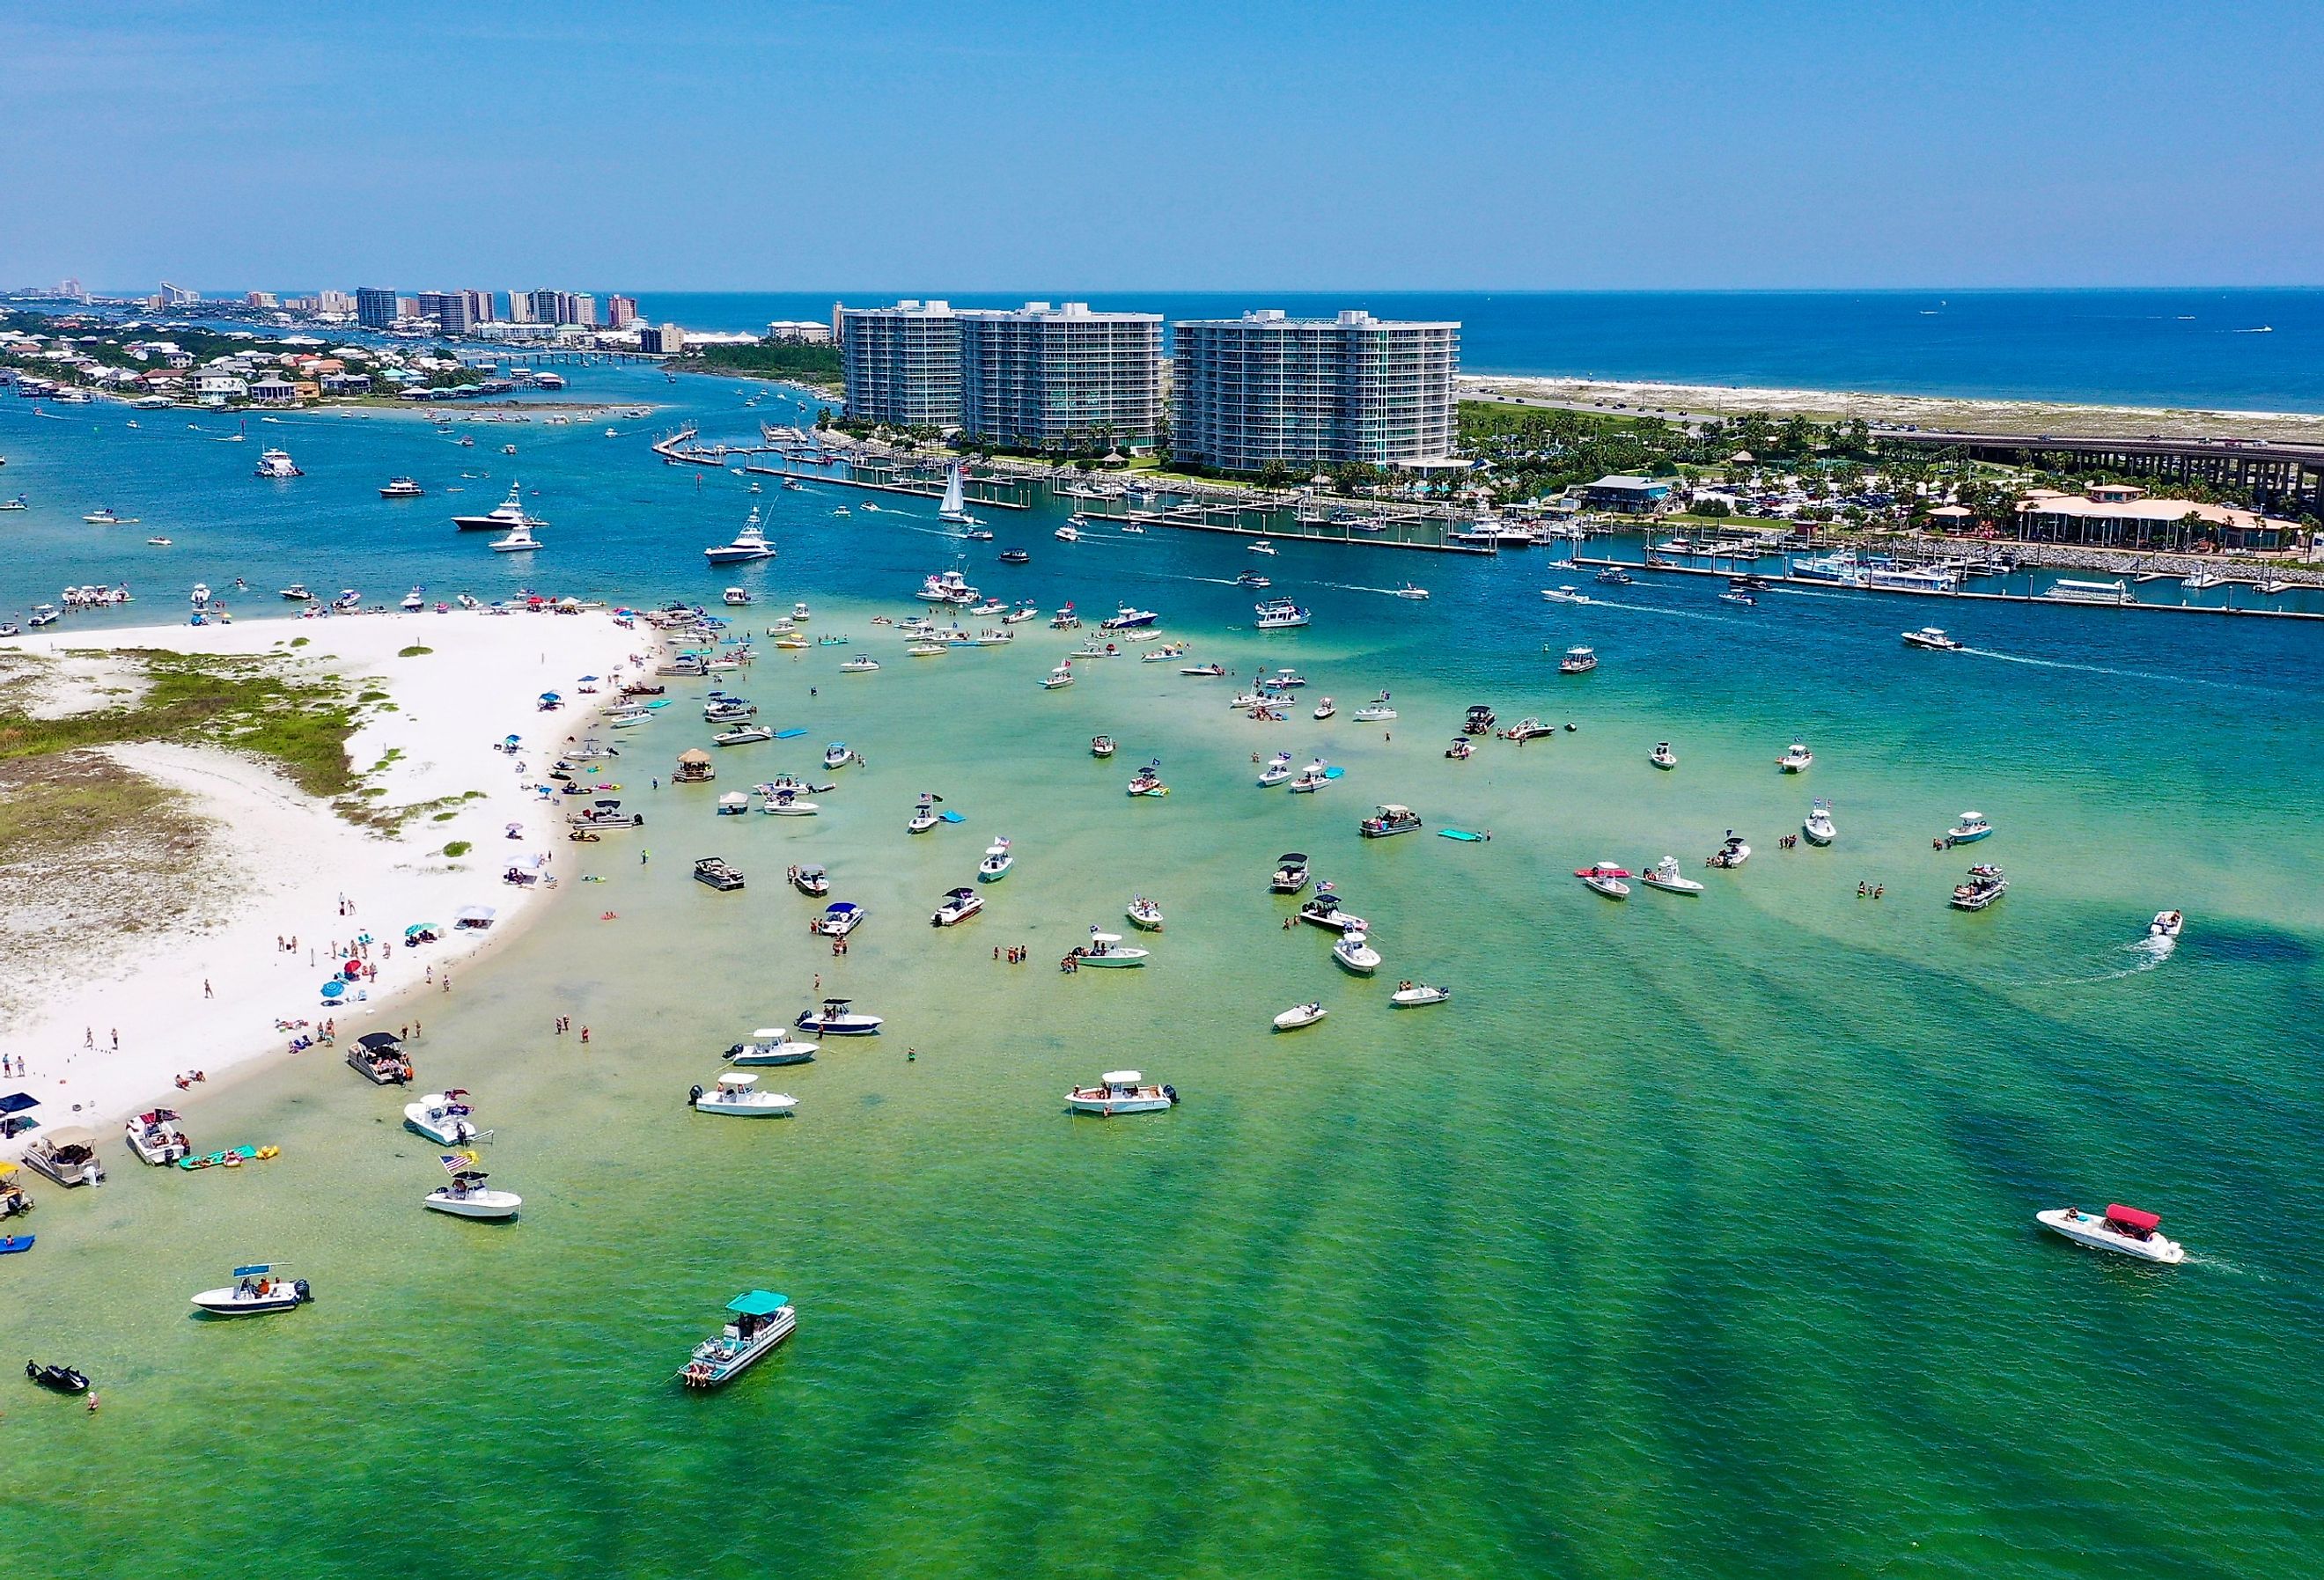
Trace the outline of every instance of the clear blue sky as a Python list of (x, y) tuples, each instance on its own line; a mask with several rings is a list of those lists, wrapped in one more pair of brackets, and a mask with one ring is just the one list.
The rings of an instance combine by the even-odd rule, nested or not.
[(78, 276), (97, 288), (396, 285), (864, 290), (938, 280), (963, 292), (1060, 282), (1115, 290), (2324, 283), (2324, 4), (1882, 3), (1185, 3), (1133, 8), (1035, 0), (893, 4), (306, 3), (45, 5), (0, 5), (0, 286)]

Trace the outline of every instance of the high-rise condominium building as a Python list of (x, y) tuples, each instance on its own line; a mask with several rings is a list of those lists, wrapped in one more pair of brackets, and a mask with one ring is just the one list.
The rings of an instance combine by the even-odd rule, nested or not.
[(1299, 466), (1351, 462), (1404, 466), (1450, 457), (1454, 442), (1453, 377), (1458, 359), (1459, 323), (1379, 320), (1361, 311), (1342, 311), (1333, 319), (1295, 319), (1274, 310), (1248, 313), (1239, 319), (1190, 320), (1176, 323), (1171, 449), (1175, 457), (1227, 470), (1252, 471), (1277, 462)]
[(358, 323), (365, 328), (386, 328), (392, 325), (398, 314), (398, 294), (391, 289), (364, 287), (355, 291), (355, 311)]
[(466, 292), (456, 291), (421, 291), (417, 299), (419, 317), (435, 320), (442, 332), (447, 335), (466, 335), (472, 327), (469, 300)]
[(1085, 302), (1030, 302), (1019, 310), (960, 312), (960, 420), (964, 435), (1001, 444), (1040, 449), (1072, 449), (1099, 444), (1122, 448), (1150, 447), (1157, 437), (1162, 319), (1158, 314), (1092, 311)]
[(478, 290), (465, 290), (457, 293), (465, 299), (470, 325), (493, 322), (495, 316), (493, 291)]
[(617, 294), (607, 297), (605, 307), (607, 326), (615, 328), (628, 328), (638, 319), (637, 305), (634, 299)]
[(961, 418), (961, 320), (946, 301), (907, 300), (887, 309), (842, 309), (839, 312), (847, 414), (853, 419), (899, 426), (953, 427)]

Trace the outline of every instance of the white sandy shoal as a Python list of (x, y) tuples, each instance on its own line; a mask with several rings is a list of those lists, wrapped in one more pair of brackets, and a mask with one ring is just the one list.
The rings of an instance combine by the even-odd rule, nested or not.
[[(39, 1097), (43, 1125), (92, 1124), (115, 1162), (111, 1127), (151, 1105), (182, 1101), (173, 1077), (198, 1068), (214, 1083), (237, 1067), (248, 1074), (288, 1048), (277, 1020), (321, 1021), (328, 944), (370, 931), (378, 978), (363, 985), (367, 1000), (337, 1011), (340, 1050), (355, 1033), (428, 1015), (447, 970), (456, 979), (540, 901), (541, 887), (504, 884), (503, 872), (547, 854), (549, 875), (565, 866), (564, 806), (537, 794), (553, 751), (497, 752), (510, 734), (552, 749), (587, 725), (590, 708), (659, 656), (655, 633), (600, 612), (567, 615), (455, 612), (242, 621), (230, 625), (157, 627), (50, 636), (16, 644), (33, 653), (102, 645), (220, 655), (269, 652), (295, 636), (310, 639), (297, 659), (357, 688), (386, 691), (396, 711), (367, 707), (348, 748), (352, 766), (364, 772), (394, 750), (399, 759), (366, 780), (387, 790), (376, 803), (391, 808), (484, 791), (441, 823), (424, 812), (390, 837), (353, 826), (262, 761), (226, 750), (154, 744), (108, 748), (116, 762), (183, 792), (187, 809), (218, 825), (217, 847), (233, 865), (230, 904), (207, 926), (107, 948), (97, 939), (76, 959), (51, 965), (36, 1009), (0, 1033), (0, 1052), (26, 1059), (29, 1075), (0, 1083)], [(447, 932), (443, 942), (408, 949), (401, 943), (408, 924), (450, 924), (466, 905), (493, 906), (498, 914), (489, 932)], [(540, 712), (538, 695), (553, 689), (567, 699), (559, 712)], [(601, 676), (597, 697), (576, 693), (583, 675)], [(473, 843), (461, 859), (441, 854), (454, 839)], [(14, 1157), (30, 1138), (18, 1136), (0, 1154)], [(277, 948), (277, 937), (298, 938), (296, 954)], [(413, 644), (433, 651), (399, 659)]]

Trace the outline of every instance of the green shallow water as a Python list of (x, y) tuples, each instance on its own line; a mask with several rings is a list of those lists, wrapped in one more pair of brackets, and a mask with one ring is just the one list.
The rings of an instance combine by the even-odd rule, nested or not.
[[(2052, 609), (1954, 614), (1987, 657), (1907, 654), (1895, 631), (1926, 618), (1891, 600), (1785, 596), (1729, 617), (1703, 587), (1622, 588), (1610, 606), (1545, 606), (1536, 568), (1416, 562), (1429, 605), (1355, 591), (1407, 568), (1290, 550), (1267, 568), (1320, 620), (1279, 640), (1246, 632), (1234, 546), (1181, 539), (1038, 550), (1034, 596), (1136, 597), (1234, 670), (1296, 663), (1342, 716), (1262, 727), (1224, 708), (1232, 683), (1112, 661), (1056, 695), (1034, 684), (1071, 640), (1033, 625), (1013, 648), (915, 663), (865, 624), (942, 557), (890, 522), (841, 541), (802, 518), (765, 585), (856, 644), (767, 658), (734, 686), (805, 738), (720, 753), (715, 787), (637, 789), (706, 731), (687, 716), (620, 734), (621, 777), (650, 826), (561, 857), (569, 883), (549, 915), (424, 1006), (423, 1077), (472, 1087), (495, 1135), (486, 1163), (528, 1205), (508, 1229), (443, 1221), (415, 1205), (441, 1175), (391, 1094), (314, 1055), (191, 1106), (198, 1138), (281, 1141), (271, 1165), (190, 1177), (139, 1169), (115, 1144), (102, 1192), (39, 1187), (38, 1251), (1, 1263), (0, 1354), (71, 1359), (99, 1378), (100, 1417), (23, 1389), (6, 1406), (11, 1538), (132, 1568), (223, 1572), (251, 1554), (316, 1575), (450, 1562), (489, 1574), (937, 1575), (2284, 1575), (2317, 1569), (2319, 1435), (2301, 1381), (2319, 1335), (2317, 1252), (2297, 1215), (2318, 1160), (2315, 639), (2302, 632)], [(723, 1124), (681, 1105), (730, 1041), (807, 1003), (816, 975), (890, 1024), (763, 1080), (802, 1099), (793, 1121)], [(798, 1336), (736, 1386), (697, 1399), (668, 1380), (728, 1295), (761, 1284), (798, 1301)], [(1380, 978), (1348, 979), (1263, 882), (1283, 850), (1304, 849), (1376, 928)], [(2177, 1270), (2120, 1264), (2036, 1234), (2037, 1207), (2116, 1199), (2158, 1207), (2193, 1254)], [(321, 1297), (296, 1316), (227, 1326), (188, 1318), (185, 1296), (236, 1260), (290, 1261)], [(815, 819), (714, 818), (717, 791), (810, 765), (831, 737), (865, 753)], [(1148, 970), (1059, 975), (1056, 956), (1144, 891), (1169, 915)], [(1070, 1120), (1063, 1088), (1127, 1063), (1185, 1094), (1167, 1117)], [(1441, 748), (1472, 700), (1582, 727), (1453, 764)], [(807, 859), (873, 915), (835, 962), (781, 873)], [(1711, 891), (1600, 901), (1570, 870), (1674, 853)], [(925, 918), (999, 833), (1019, 859), (974, 921), (936, 932)], [(1316, 797), (1252, 789), (1250, 754), (1279, 748), (1349, 769)], [(1354, 823), (1379, 799), (1495, 838), (1359, 840)], [(1969, 856), (2004, 864), (2012, 892), (1980, 916), (1942, 903)], [(1973, 853), (1933, 853), (1928, 837), (1977, 805), (2002, 831)], [(1778, 851), (1813, 795), (1834, 801), (1837, 845)], [(1451, 984), (1451, 1005), (1399, 1013), (1386, 998), (1403, 975)], [(967, 819), (916, 839), (902, 822), (924, 789)], [(1593, 642), (1601, 670), (1561, 681), (1541, 643)], [(2167, 960), (2135, 944), (2163, 905), (2191, 916)], [(1728, 826), (1757, 847), (1740, 873), (1699, 869)], [(1272, 1013), (1313, 996), (1333, 1011), (1319, 1028), (1275, 1037)], [(687, 875), (715, 851), (752, 880), (720, 896)], [(1403, 714), (1385, 733), (1345, 715), (1383, 685)], [(1175, 793), (1133, 801), (1121, 784), (1151, 754)], [(1794, 734), (1818, 753), (1803, 780), (1771, 765)], [(558, 1012), (593, 1028), (590, 1048), (549, 1033)], [(846, 678), (837, 659), (868, 650), (887, 668)]]

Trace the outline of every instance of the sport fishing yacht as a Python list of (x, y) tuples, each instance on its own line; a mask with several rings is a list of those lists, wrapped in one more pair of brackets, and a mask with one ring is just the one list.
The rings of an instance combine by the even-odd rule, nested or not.
[(535, 550), (543, 546), (533, 535), (528, 525), (519, 524), (505, 536), (493, 541), (489, 546), (493, 552), (506, 553)]
[(484, 514), (456, 515), (451, 519), (459, 531), (506, 531), (520, 526), (533, 528), (547, 526), (547, 522), (529, 516), (521, 503), (521, 485), (512, 483), (508, 497), (499, 505)]
[(1827, 801), (1817, 799), (1812, 803), (1811, 811), (1803, 823), (1803, 836), (1812, 845), (1824, 846), (1831, 844), (1837, 834)]
[(706, 549), (704, 552), (708, 562), (715, 565), (761, 560), (773, 558), (777, 550), (766, 541), (761, 529), (760, 510), (753, 505), (744, 525), (730, 543)]
[(1775, 761), (1782, 772), (1795, 773), (1803, 772), (1811, 765), (1813, 760), (1812, 753), (1803, 743), (1795, 741), (1782, 756)]

